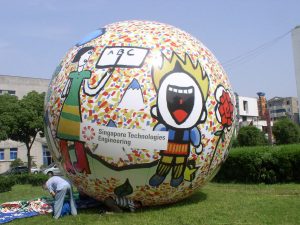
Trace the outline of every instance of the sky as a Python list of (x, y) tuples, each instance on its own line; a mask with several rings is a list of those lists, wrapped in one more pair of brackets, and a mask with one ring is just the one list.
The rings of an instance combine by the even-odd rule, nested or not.
[(257, 92), (264, 92), (267, 98), (297, 96), (291, 30), (300, 24), (300, 0), (213, 0), (209, 1), (197, 0), (100, 0), (25, 0), (0, 0), (1, 9), (0, 18), (0, 74), (41, 78), (50, 78), (57, 65), (67, 52), (71, 48), (87, 34), (110, 23), (127, 20), (145, 20), (156, 21), (169, 24), (188, 32), (202, 42), (206, 47), (210, 49), (223, 66), (228, 76), (234, 92), (247, 97), (257, 97)]

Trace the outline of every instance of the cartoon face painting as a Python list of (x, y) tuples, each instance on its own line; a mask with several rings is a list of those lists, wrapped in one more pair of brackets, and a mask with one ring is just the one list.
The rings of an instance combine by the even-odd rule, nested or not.
[(194, 126), (197, 122), (202, 114), (201, 113), (205, 114), (205, 111), (203, 111), (203, 95), (199, 87), (194, 79), (188, 74), (182, 70), (180, 64), (176, 64), (173, 72), (167, 75), (161, 82), (159, 89), (158, 96), (158, 100), (159, 112), (164, 122), (169, 125), (175, 128), (186, 128)]
[(91, 49), (87, 51), (83, 54), (82, 55), (79, 60), (78, 63), (78, 70), (83, 70), (84, 67), (87, 63), (91, 55), (92, 55), (94, 51), (95, 50)]
[(152, 107), (152, 115), (159, 121), (153, 130), (162, 131), (164, 130), (169, 132), (168, 148), (160, 153), (161, 157), (155, 174), (150, 178), (149, 183), (152, 186), (159, 186), (163, 181), (172, 169), (170, 185), (176, 187), (183, 182), (185, 170), (189, 161), (187, 160), (190, 153), (190, 145), (201, 149), (201, 133), (196, 125), (205, 121), (206, 115), (206, 110), (205, 103), (208, 91), (208, 79), (201, 67), (200, 64), (194, 65), (187, 54), (183, 60), (174, 53), (170, 61), (165, 58), (162, 68), (153, 68), (153, 78), (158, 90), (157, 101), (157, 105)]

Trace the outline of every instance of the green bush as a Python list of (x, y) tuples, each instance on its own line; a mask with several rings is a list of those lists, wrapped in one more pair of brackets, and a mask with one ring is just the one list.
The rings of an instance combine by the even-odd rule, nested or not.
[(41, 174), (20, 174), (22, 175), (17, 175), (11, 176), (11, 179), (13, 179), (16, 185), (17, 184), (30, 184), (34, 186), (42, 185), (49, 177), (47, 175)]
[(29, 183), (33, 186), (40, 186), (46, 182), (49, 178), (47, 175), (41, 174), (35, 174), (37, 175), (33, 175), (29, 176)]
[(45, 182), (46, 182), (49, 177), (47, 175), (41, 174), (20, 174), (22, 175), (18, 175), (6, 176), (0, 177), (0, 192), (10, 191), (12, 186), (16, 184), (30, 184), (33, 186), (40, 186)]
[(244, 126), (246, 127), (241, 127), (238, 133), (237, 138), (239, 146), (258, 146), (265, 145), (267, 144), (267, 140), (263, 132), (254, 126)]
[(0, 178), (0, 193), (3, 192), (11, 191), (12, 187), (14, 184), (14, 180), (9, 178), (10, 177), (6, 177), (2, 176)]
[(293, 182), (300, 182), (300, 145), (293, 144), (295, 145), (285, 145), (273, 147), (272, 146), (250, 147), (237, 148), (230, 151), (229, 156), (214, 179), (214, 181), (225, 182), (261, 183)]
[(11, 176), (10, 175), (11, 179), (13, 179), (15, 184), (29, 184), (29, 177), (32, 175), (26, 173), (22, 174), (14, 175)]
[(279, 144), (286, 144), (299, 143), (300, 139), (300, 131), (299, 127), (290, 119), (288, 118), (284, 118), (275, 122), (272, 131), (273, 129), (273, 134), (276, 140), (276, 143)]
[(233, 137), (231, 143), (231, 147), (234, 148), (239, 147), (239, 143), (237, 137)]
[(11, 162), (10, 166), (11, 168), (21, 166), (25, 165), (24, 164), (24, 163), (20, 158), (16, 158), (15, 160)]

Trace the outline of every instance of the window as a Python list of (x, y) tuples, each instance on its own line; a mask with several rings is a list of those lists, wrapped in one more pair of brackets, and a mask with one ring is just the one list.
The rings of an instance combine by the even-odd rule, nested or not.
[(47, 166), (51, 164), (53, 162), (52, 157), (50, 151), (49, 151), (47, 146), (45, 145), (42, 146), (43, 150), (43, 164)]
[(11, 148), (10, 151), (10, 160), (14, 160), (17, 159), (17, 150), (19, 149), (15, 148)]
[(12, 90), (8, 90), (8, 94), (13, 95), (15, 95), (16, 91)]
[(284, 109), (278, 109), (274, 111), (277, 113), (283, 113), (287, 111)]
[(0, 160), (4, 160), (4, 149), (0, 149)]
[(14, 90), (0, 90), (0, 94), (6, 94), (15, 95), (16, 91)]
[(248, 112), (248, 102), (247, 101), (243, 101), (243, 109), (247, 114)]
[(286, 103), (288, 106), (290, 103), (288, 99)]

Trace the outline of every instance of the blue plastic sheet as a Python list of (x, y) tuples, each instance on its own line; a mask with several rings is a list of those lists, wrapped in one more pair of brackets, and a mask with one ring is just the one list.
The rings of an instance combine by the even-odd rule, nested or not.
[(11, 221), (15, 219), (31, 217), (39, 215), (39, 213), (37, 212), (23, 212), (7, 213), (1, 213), (0, 211), (0, 224), (6, 223)]

